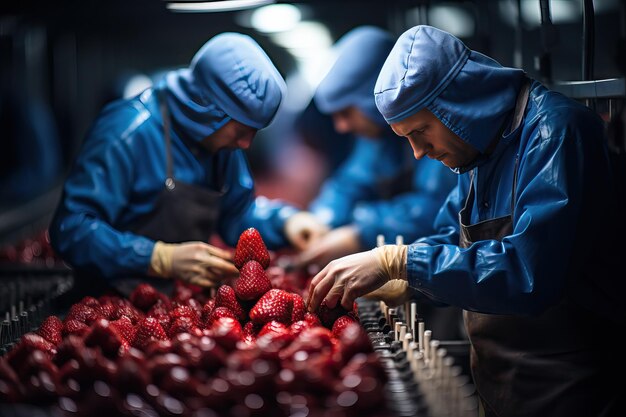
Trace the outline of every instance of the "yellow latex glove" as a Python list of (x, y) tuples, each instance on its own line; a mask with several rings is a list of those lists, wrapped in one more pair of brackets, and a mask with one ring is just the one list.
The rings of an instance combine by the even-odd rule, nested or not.
[(351, 310), (355, 299), (378, 289), (383, 286), (392, 279), (406, 280), (406, 259), (408, 245), (385, 245), (368, 251), (354, 254), (332, 261), (313, 278), (308, 292), (309, 296), (307, 302), (309, 311), (315, 311), (324, 299), (329, 308), (333, 308), (340, 300), (344, 309)]
[(364, 298), (368, 299), (384, 301), (387, 306), (392, 307), (399, 306), (412, 299), (414, 294), (414, 290), (408, 286), (408, 282), (400, 279), (392, 279), (381, 287), (363, 296)]
[(311, 244), (319, 239), (329, 231), (328, 226), (320, 222), (319, 219), (309, 212), (305, 211), (301, 211), (289, 217), (285, 223), (284, 231), (288, 241), (298, 250), (306, 250)]
[(232, 262), (232, 253), (203, 242), (189, 242), (173, 244), (156, 241), (153, 251), (148, 275), (165, 278), (177, 278), (190, 283), (207, 287), (215, 286), (223, 278), (238, 276), (238, 271)]
[(322, 268), (328, 264), (331, 260), (357, 252), (362, 249), (360, 243), (358, 233), (355, 227), (351, 226), (344, 226), (332, 230), (317, 240), (311, 243), (307, 249), (302, 252), (293, 260), (296, 267), (303, 267), (312, 264)]

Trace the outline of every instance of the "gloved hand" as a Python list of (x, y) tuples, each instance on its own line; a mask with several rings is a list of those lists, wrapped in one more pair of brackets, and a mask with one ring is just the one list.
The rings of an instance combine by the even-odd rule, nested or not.
[(229, 252), (203, 242), (188, 242), (177, 244), (172, 244), (156, 241), (153, 251), (148, 275), (165, 278), (177, 278), (190, 283), (207, 287), (215, 286), (220, 279), (239, 275), (238, 271), (232, 262), (232, 256)]
[(412, 299), (415, 291), (409, 286), (407, 281), (399, 279), (392, 279), (379, 288), (363, 296), (363, 297), (367, 299), (384, 301), (387, 306), (392, 307), (399, 306)]
[(297, 268), (312, 264), (316, 265), (322, 268), (327, 265), (330, 261), (362, 250), (359, 239), (358, 232), (354, 226), (343, 226), (330, 231), (316, 241), (311, 243), (306, 250), (295, 257), (294, 264)]
[(332, 261), (312, 279), (309, 290), (307, 304), (309, 311), (315, 311), (324, 299), (329, 308), (334, 308), (339, 300), (345, 309), (351, 310), (354, 300), (381, 287), (392, 279), (406, 280), (406, 267), (407, 245), (385, 245), (368, 251), (354, 254)]
[(303, 250), (309, 247), (312, 243), (316, 241), (328, 232), (328, 226), (322, 223), (312, 213), (305, 211), (301, 211), (286, 219), (284, 230), (285, 234), (288, 240), (293, 246), (299, 250)]

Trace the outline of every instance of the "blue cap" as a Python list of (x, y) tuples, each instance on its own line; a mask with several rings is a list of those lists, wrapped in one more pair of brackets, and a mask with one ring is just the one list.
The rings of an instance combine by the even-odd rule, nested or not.
[(232, 119), (251, 127), (258, 129), (266, 127), (274, 118), (286, 90), (285, 82), (269, 58), (259, 45), (249, 36), (237, 33), (226, 32), (211, 38), (195, 55), (189, 68), (173, 71), (167, 74), (164, 80), (164, 87), (168, 93), (168, 103), (173, 120), (194, 140), (200, 141), (211, 134)]
[(381, 70), (375, 86), (375, 100), (377, 107), (388, 123), (399, 122), (425, 108), (429, 109), (438, 119), (458, 136), (481, 152), (485, 151), (500, 131), (508, 115), (514, 108), (517, 94), (525, 73), (519, 69), (504, 67), (491, 58), (469, 49), (461, 40), (446, 32), (430, 26), (420, 25), (407, 30), (399, 37)]
[(394, 37), (389, 33), (377, 27), (371, 26), (362, 26), (348, 32), (336, 43), (335, 48), (338, 56), (334, 64), (317, 88), (314, 97), (315, 105), (324, 113), (329, 114), (354, 105), (373, 121), (380, 125), (387, 125), (376, 106), (373, 95), (375, 83), (381, 68), (394, 44)]

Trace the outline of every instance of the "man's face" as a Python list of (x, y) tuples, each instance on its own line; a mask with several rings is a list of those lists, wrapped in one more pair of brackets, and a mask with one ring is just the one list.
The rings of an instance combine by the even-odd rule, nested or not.
[(433, 113), (425, 108), (417, 113), (399, 122), (391, 124), (391, 127), (396, 134), (407, 138), (414, 152), (414, 157), (417, 159), (427, 156), (432, 159), (437, 159), (449, 168), (458, 168), (469, 164), (479, 153), (476, 149), (462, 140), (442, 123)]
[(235, 120), (231, 120), (202, 141), (203, 145), (212, 152), (216, 152), (222, 149), (248, 149), (251, 145), (257, 129), (245, 125)]
[(342, 134), (349, 133), (374, 139), (379, 138), (382, 134), (383, 129), (375, 123), (356, 107), (355, 106), (351, 106), (331, 114), (334, 123), (334, 127), (337, 132)]

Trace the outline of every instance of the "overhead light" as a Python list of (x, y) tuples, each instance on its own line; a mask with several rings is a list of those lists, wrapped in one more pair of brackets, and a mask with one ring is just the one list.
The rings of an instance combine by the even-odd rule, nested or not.
[(251, 26), (258, 31), (264, 33), (272, 33), (281, 32), (293, 29), (300, 21), (302, 16), (299, 8), (290, 4), (274, 4), (259, 8), (253, 11), (250, 20)]
[(201, 12), (218, 12), (240, 10), (271, 4), (277, 0), (222, 0), (220, 1), (186, 2), (172, 2), (167, 4), (166, 8), (174, 12), (200, 13)]

